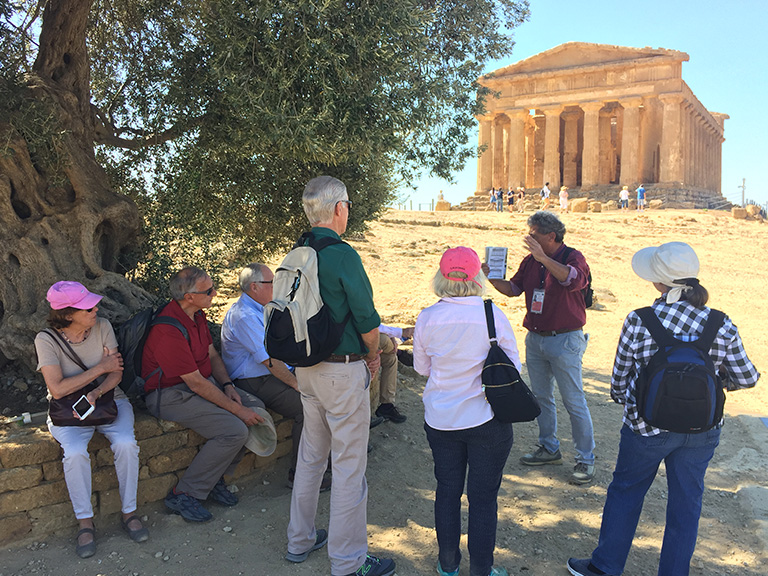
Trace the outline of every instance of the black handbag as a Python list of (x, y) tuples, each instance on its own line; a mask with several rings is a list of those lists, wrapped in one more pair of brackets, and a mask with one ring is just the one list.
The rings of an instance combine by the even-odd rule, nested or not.
[(492, 409), (497, 420), (504, 423), (525, 422), (531, 421), (538, 417), (541, 411), (538, 401), (522, 379), (516, 367), (499, 345), (497, 341), (491, 300), (485, 300), (485, 313), (490, 343), (490, 349), (483, 367), (481, 379), (486, 398)]
[[(49, 402), (49, 415), (54, 425), (61, 426), (96, 426), (113, 423), (118, 414), (117, 406), (114, 400), (114, 389), (110, 390), (97, 399), (94, 407), (94, 411), (82, 421), (73, 414), (73, 406), (82, 396), (87, 394), (101, 384), (104, 379), (103, 375), (76, 391), (60, 398), (51, 398)], [(45, 330), (45, 332), (52, 335), (63, 352), (84, 371), (89, 370), (66, 340), (54, 330)]]

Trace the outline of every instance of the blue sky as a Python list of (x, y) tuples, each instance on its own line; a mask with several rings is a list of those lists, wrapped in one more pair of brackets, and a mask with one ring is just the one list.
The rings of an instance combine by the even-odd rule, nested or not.
[[(722, 193), (729, 200), (740, 204), (742, 178), (746, 178), (746, 196), (764, 204), (768, 201), (768, 177), (762, 167), (768, 164), (768, 24), (768, 0), (645, 0), (612, 2), (593, 0), (531, 0), (530, 20), (515, 30), (516, 44), (510, 56), (489, 64), (486, 71), (492, 71), (569, 41), (589, 42), (636, 47), (666, 48), (687, 52), (690, 61), (683, 63), (682, 77), (707, 110), (729, 114), (730, 119), (725, 122), (725, 140), (723, 147)], [(402, 189), (402, 197), (413, 201), (414, 206), (435, 199), (439, 190), (443, 190), (446, 200), (456, 204), (474, 193), (476, 185), (476, 161), (470, 161), (463, 171), (455, 175), (455, 185), (440, 179), (423, 178), (416, 189)]]

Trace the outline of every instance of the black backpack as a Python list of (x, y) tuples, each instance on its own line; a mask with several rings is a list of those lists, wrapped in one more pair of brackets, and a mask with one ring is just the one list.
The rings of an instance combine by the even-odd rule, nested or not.
[[(591, 270), (590, 270), (587, 277), (588, 283), (586, 287), (580, 291), (584, 297), (585, 303), (585, 308), (591, 308), (593, 304), (594, 297), (594, 293), (592, 287), (592, 279)], [(560, 262), (561, 264), (565, 265), (569, 255), (575, 249), (571, 247), (566, 246), (562, 254)]]
[(651, 307), (635, 310), (659, 348), (639, 374), (636, 384), (637, 405), (640, 416), (651, 425), (664, 430), (680, 433), (696, 433), (708, 430), (716, 426), (722, 418), (725, 400), (723, 385), (708, 353), (726, 316), (721, 311), (711, 310), (701, 334), (696, 341), (684, 342), (674, 337), (662, 324)]
[(123, 376), (119, 385), (129, 398), (144, 397), (144, 387), (146, 380), (162, 371), (159, 367), (146, 377), (147, 379), (142, 378), (142, 360), (144, 345), (152, 327), (160, 324), (174, 326), (179, 330), (189, 342), (189, 335), (186, 329), (176, 318), (159, 315), (168, 303), (166, 303), (155, 309), (149, 307), (139, 312), (123, 323), (117, 334), (118, 350), (122, 355), (124, 363)]
[(340, 324), (335, 322), (329, 309), (321, 299), (318, 275), (318, 252), (331, 245), (344, 243), (338, 239), (327, 237), (317, 239), (309, 232), (302, 235), (277, 269), (273, 281), (273, 299), (264, 306), (265, 330), (265, 348), (270, 357), (280, 360), (291, 366), (304, 367), (316, 365), (330, 356), (341, 341), (346, 324), (351, 316), (351, 310)]

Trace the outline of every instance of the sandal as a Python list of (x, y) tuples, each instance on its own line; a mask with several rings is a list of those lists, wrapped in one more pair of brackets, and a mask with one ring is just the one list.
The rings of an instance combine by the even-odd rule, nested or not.
[[(78, 531), (76, 538), (76, 552), (79, 557), (84, 559), (92, 556), (96, 553), (95, 532), (95, 527), (93, 528), (83, 528)], [(89, 543), (81, 545), (79, 543), (80, 536), (86, 534), (90, 534), (94, 537)]]
[[(134, 514), (127, 519), (121, 519), (121, 523), (123, 528), (128, 534), (133, 541), (139, 543), (147, 541), (149, 536), (149, 533), (147, 528), (143, 526), (138, 516)], [(136, 519), (141, 525), (141, 527), (136, 529), (130, 529), (129, 524)]]

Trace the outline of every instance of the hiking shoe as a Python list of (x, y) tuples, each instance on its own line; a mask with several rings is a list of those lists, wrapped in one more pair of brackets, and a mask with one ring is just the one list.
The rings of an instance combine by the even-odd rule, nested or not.
[(212, 519), (212, 515), (208, 510), (203, 507), (197, 499), (184, 492), (176, 493), (174, 487), (164, 499), (165, 506), (174, 513), (181, 515), (184, 520), (190, 522), (206, 522)]
[(391, 576), (395, 571), (395, 564), (392, 559), (384, 558), (378, 558), (369, 554), (368, 554), (363, 565), (354, 572), (345, 576)]
[(223, 477), (221, 477), (209, 494), (209, 499), (211, 499), (218, 504), (229, 507), (235, 506), (239, 500), (236, 495), (229, 491)]
[(570, 558), (567, 563), (567, 567), (571, 575), (576, 576), (609, 576), (605, 572), (599, 571), (591, 564), (591, 559), (580, 559)]
[(590, 483), (594, 477), (594, 465), (589, 465), (585, 463), (577, 463), (574, 469), (574, 471), (571, 477), (571, 483), (579, 485)]
[(441, 576), (458, 576), (459, 574), (459, 568), (457, 567), (455, 571), (450, 572), (443, 570), (439, 560), (438, 559), (437, 568), (437, 573)]
[(398, 348), (396, 354), (399, 362), (409, 367), (413, 367), (413, 353), (408, 350)]
[[(331, 489), (332, 483), (332, 478), (330, 470), (327, 470), (324, 474), (321, 483), (320, 487), (319, 492), (325, 492)], [(291, 489), (293, 489), (295, 477), (295, 469), (289, 469), (288, 478), (286, 485)]]
[(502, 567), (492, 567), (489, 576), (509, 576), (508, 571)]
[(316, 540), (314, 545), (309, 549), (302, 553), (291, 553), (290, 551), (286, 554), (285, 559), (291, 562), (298, 563), (304, 562), (311, 552), (319, 549), (326, 545), (328, 538), (328, 534), (326, 530), (322, 529), (318, 529), (316, 532)]
[(562, 464), (562, 457), (559, 448), (555, 453), (551, 453), (542, 446), (539, 446), (537, 450), (533, 453), (529, 453), (520, 458), (520, 462), (525, 465), (532, 466), (537, 466), (550, 464), (557, 465)]
[(407, 417), (399, 412), (397, 408), (391, 403), (384, 403), (379, 406), (375, 413), (379, 417), (383, 417), (384, 419), (392, 421), (394, 423), (402, 423), (406, 421)]
[(381, 424), (385, 421), (385, 418), (377, 415), (373, 417), (372, 417), (370, 421), (370, 425), (369, 428), (372, 429)]

